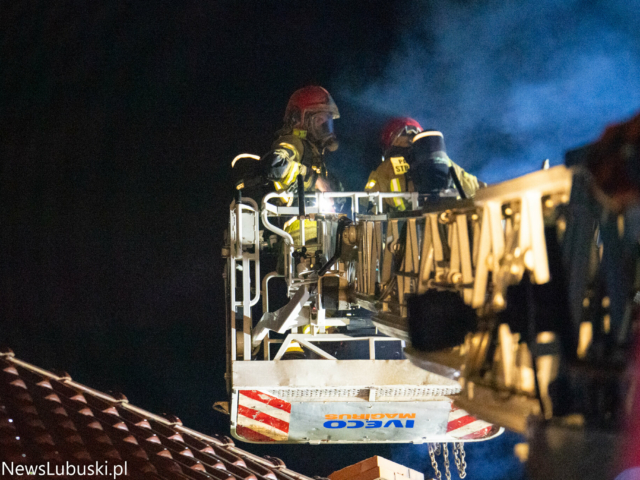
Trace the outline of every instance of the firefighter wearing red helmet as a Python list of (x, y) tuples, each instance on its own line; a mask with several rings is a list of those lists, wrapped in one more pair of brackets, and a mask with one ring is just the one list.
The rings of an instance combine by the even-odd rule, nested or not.
[[(383, 153), (382, 162), (370, 175), (364, 190), (374, 192), (415, 192), (432, 194), (455, 188), (449, 171), (452, 166), (467, 198), (472, 197), (480, 186), (485, 185), (474, 176), (466, 172), (447, 156), (442, 133), (435, 130), (424, 130), (416, 120), (408, 117), (399, 117), (388, 120), (381, 132), (381, 144)], [(407, 203), (401, 198), (385, 199), (385, 207), (401, 211), (407, 209)]]
[[(325, 191), (342, 191), (342, 186), (338, 180), (327, 172), (324, 157), (326, 151), (334, 151), (339, 147), (333, 126), (334, 119), (340, 118), (338, 108), (327, 90), (319, 86), (307, 86), (296, 91), (290, 98), (285, 111), (283, 126), (277, 134), (278, 136), (271, 149), (261, 160), (267, 179), (274, 187), (277, 192), (295, 192), (297, 188), (297, 176), (302, 175), (304, 179), (304, 188), (306, 192)], [(316, 237), (316, 222), (305, 221), (305, 238), (309, 240)], [(287, 228), (296, 243), (299, 236), (299, 222), (296, 221)]]
[(267, 179), (272, 182), (277, 192), (295, 190), (297, 174), (303, 174), (305, 181), (305, 192), (336, 190), (335, 180), (329, 177), (324, 161), (324, 151), (336, 151), (338, 144), (332, 122), (339, 117), (339, 111), (329, 92), (320, 86), (308, 86), (294, 92), (287, 105), (284, 117), (284, 124), (270, 152), (263, 158), (267, 172)]

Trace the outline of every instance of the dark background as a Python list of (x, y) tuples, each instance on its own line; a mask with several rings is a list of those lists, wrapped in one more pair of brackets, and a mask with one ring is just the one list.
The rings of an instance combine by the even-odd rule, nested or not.
[[(390, 115), (412, 115), (426, 126), (443, 130), (453, 159), (491, 183), (536, 169), (545, 157), (560, 164), (563, 150), (593, 140), (608, 122), (624, 119), (640, 106), (640, 53), (638, 1), (422, 2), (207, 2), (186, 0), (178, 2), (31, 2), (0, 1), (0, 321), (0, 342), (11, 347), (19, 358), (48, 369), (66, 369), (75, 380), (101, 390), (125, 392), (131, 402), (153, 412), (177, 414), (186, 425), (206, 433), (228, 433), (228, 419), (210, 409), (215, 400), (224, 400), (224, 316), (220, 250), (231, 194), (228, 181), (231, 159), (240, 152), (265, 153), (280, 125), (287, 99), (295, 89), (311, 84), (322, 84), (332, 93), (343, 115), (336, 125), (342, 147), (327, 161), (349, 190), (360, 190), (379, 158), (377, 131)], [(425, 446), (299, 446), (271, 447), (244, 445), (250, 451), (282, 457), (288, 467), (309, 475), (324, 475), (378, 453), (424, 472), (428, 465)], [(508, 434), (501, 440), (467, 447), (472, 478), (521, 478), (524, 473), (510, 450), (517, 437)]]

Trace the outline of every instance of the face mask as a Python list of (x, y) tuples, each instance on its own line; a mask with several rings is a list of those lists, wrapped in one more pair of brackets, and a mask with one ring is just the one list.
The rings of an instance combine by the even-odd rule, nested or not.
[(324, 145), (323, 144), (323, 148), (331, 152), (333, 152), (337, 150), (339, 146), (339, 143), (334, 134), (333, 136), (328, 137)]
[(322, 142), (326, 139), (331, 137), (335, 138), (333, 122), (333, 115), (329, 112), (318, 112), (309, 116), (306, 122), (306, 128), (311, 139)]

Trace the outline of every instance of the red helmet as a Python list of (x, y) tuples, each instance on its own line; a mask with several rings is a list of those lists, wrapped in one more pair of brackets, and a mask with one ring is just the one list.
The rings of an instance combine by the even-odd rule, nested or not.
[(294, 92), (290, 98), (286, 108), (284, 119), (285, 125), (294, 126), (301, 126), (305, 124), (306, 117), (311, 113), (322, 112), (329, 112), (334, 120), (340, 117), (339, 112), (337, 107), (331, 96), (327, 90), (319, 86), (307, 86)]
[(397, 138), (404, 133), (417, 133), (422, 132), (422, 126), (415, 120), (408, 117), (397, 117), (388, 121), (383, 128), (381, 134), (381, 144), (384, 152), (386, 152)]

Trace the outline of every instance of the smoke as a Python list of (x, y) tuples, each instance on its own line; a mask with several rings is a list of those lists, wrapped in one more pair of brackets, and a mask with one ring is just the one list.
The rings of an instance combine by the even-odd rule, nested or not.
[[(524, 441), (523, 436), (507, 431), (497, 438), (484, 442), (472, 442), (464, 444), (465, 454), (465, 460), (467, 464), (467, 478), (474, 479), (481, 478), (485, 480), (522, 480), (526, 479), (525, 467), (515, 456), (513, 452), (514, 445)], [(436, 476), (430, 460), (427, 444), (410, 446), (400, 445), (392, 445), (390, 449), (392, 461), (423, 473), (427, 479)], [(452, 480), (459, 480), (460, 476), (453, 457), (452, 444), (448, 444), (451, 475)], [(444, 479), (444, 467), (443, 456), (441, 455), (436, 458), (440, 472)]]
[[(640, 108), (640, 11), (640, 0), (568, 0), (487, 1), (464, 4), (451, 0), (447, 2), (424, 2), (409, 14), (415, 17), (390, 57), (387, 69), (381, 77), (354, 85), (352, 69), (338, 80), (336, 94), (368, 117), (383, 118), (400, 115), (414, 117), (425, 127), (439, 129), (444, 133), (450, 158), (489, 183), (505, 180), (538, 169), (545, 158), (549, 158), (552, 165), (563, 163), (564, 151), (595, 140), (607, 124), (625, 119)], [(343, 155), (354, 154), (355, 146), (363, 144), (362, 135), (371, 131), (347, 125), (342, 140)], [(367, 140), (377, 145), (377, 135)]]
[[(411, 10), (412, 2), (402, 2), (412, 18), (389, 60), (384, 74), (373, 78), (367, 75), (366, 67), (347, 66), (330, 88), (338, 100), (342, 115), (337, 127), (342, 145), (331, 162), (348, 189), (362, 190), (367, 175), (379, 161), (378, 131), (385, 119), (395, 116), (412, 116), (427, 128), (435, 128), (443, 132), (450, 158), (488, 183), (499, 182), (539, 169), (544, 159), (550, 159), (552, 165), (562, 164), (566, 150), (594, 141), (609, 123), (626, 120), (640, 107), (640, 0), (526, 0), (461, 2), (452, 0), (441, 2), (425, 1)], [(497, 439), (485, 443), (469, 444), (467, 450), (469, 468), (474, 478), (512, 479), (524, 477), (524, 473), (513, 454), (513, 445), (523, 439), (508, 432)], [(393, 460), (421, 471), (431, 472), (425, 447), (396, 446), (392, 454)]]

